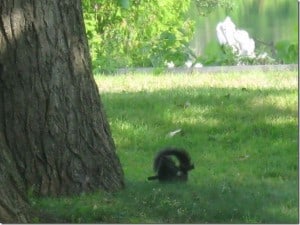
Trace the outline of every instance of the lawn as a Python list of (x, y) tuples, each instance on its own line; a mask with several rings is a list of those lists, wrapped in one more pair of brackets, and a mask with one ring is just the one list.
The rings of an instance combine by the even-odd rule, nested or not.
[[(105, 193), (101, 192), (74, 197), (31, 199), (33, 205), (41, 214), (33, 219), (33, 222), (104, 223), (299, 223), (298, 210), (298, 87), (297, 72), (248, 72), (246, 73), (157, 75), (133, 74), (117, 76), (99, 76), (95, 77), (110, 125), (112, 133), (125, 175), (126, 189), (116, 193)], [(153, 175), (152, 166), (154, 156), (158, 150), (167, 146), (184, 148), (190, 153), (195, 169), (190, 172), (188, 182), (183, 184), (161, 184), (155, 181), (147, 181), (147, 177)], [(181, 133), (171, 137), (167, 134), (181, 128)]]

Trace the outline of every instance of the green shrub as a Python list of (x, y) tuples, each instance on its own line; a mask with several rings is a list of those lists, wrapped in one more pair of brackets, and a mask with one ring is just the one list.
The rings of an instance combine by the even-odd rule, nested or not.
[(290, 41), (282, 40), (284, 41), (277, 42), (275, 46), (276, 51), (277, 55), (277, 60), (281, 62), (282, 63), (287, 63), (285, 64), (292, 63), (297, 63), (298, 57), (298, 44), (289, 42)]
[(190, 5), (190, 0), (179, 1), (167, 0), (162, 1), (156, 0), (134, 0), (130, 1), (130, 7), (126, 8), (122, 7), (116, 2), (108, 0), (85, 0), (83, 3), (85, 24), (93, 63), (93, 67), (96, 72), (109, 72), (119, 67), (138, 67), (159, 66), (163, 65), (165, 60), (174, 61), (178, 64), (182, 64), (186, 60), (189, 47), (188, 45), (193, 33), (193, 23), (186, 15)]

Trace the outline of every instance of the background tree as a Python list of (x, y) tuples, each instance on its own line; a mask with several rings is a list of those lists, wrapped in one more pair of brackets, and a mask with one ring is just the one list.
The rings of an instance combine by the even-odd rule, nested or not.
[(160, 67), (165, 66), (165, 62), (173, 61), (176, 66), (182, 66), (189, 58), (195, 58), (195, 54), (190, 47), (190, 42), (193, 37), (194, 29), (194, 22), (191, 8), (197, 8), (198, 16), (206, 15), (219, 7), (225, 8), (229, 10), (233, 4), (231, 0), (183, 0), (179, 1), (169, 0), (120, 0), (116, 1), (106, 0), (83, 0), (84, 16), (93, 63), (93, 67), (96, 73), (103, 72), (113, 72), (116, 68), (133, 67)]
[(83, 0), (84, 16), (95, 72), (109, 72), (120, 67), (147, 67), (152, 66), (157, 67), (164, 66), (165, 61), (172, 61), (177, 65), (182, 65), (188, 59), (190, 52), (188, 45), (193, 33), (193, 23), (188, 17), (188, 12), (190, 4), (190, 0), (177, 1), (171, 0), (134, 0), (128, 1), (124, 0), (120, 0), (121, 4), (116, 1), (106, 0)]
[(49, 195), (54, 196), (76, 194), (100, 189), (112, 191), (120, 189), (124, 186), (122, 169), (115, 151), (115, 147), (99, 95), (91, 70), (91, 64), (83, 20), (80, 0), (55, 0), (51, 1), (41, 0), (1, 0), (0, 5), (0, 136), (0, 158), (1, 186), (0, 199), (0, 222), (24, 222), (26, 218), (26, 191), (30, 190), (39, 195)]

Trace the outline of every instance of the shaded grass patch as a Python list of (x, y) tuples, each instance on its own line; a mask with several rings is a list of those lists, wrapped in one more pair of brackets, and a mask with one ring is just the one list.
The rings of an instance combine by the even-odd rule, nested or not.
[[(126, 188), (118, 193), (105, 193), (101, 192), (70, 198), (60, 198), (32, 199), (34, 207), (52, 216), (57, 221), (76, 223), (204, 223), (296, 223), (298, 219), (298, 181), (297, 76), (294, 72), (281, 73), (193, 75), (170, 75), (160, 76), (146, 75), (111, 77), (96, 77), (119, 156), (126, 176)], [(152, 167), (152, 160), (157, 151), (164, 146), (173, 146), (185, 148), (189, 151), (196, 168), (191, 173), (187, 184), (162, 184), (146, 181), (147, 177), (153, 174)], [(166, 134), (180, 128), (181, 133), (171, 138)], [(42, 216), (36, 216), (36, 221), (49, 222), (49, 215), (44, 221)]]

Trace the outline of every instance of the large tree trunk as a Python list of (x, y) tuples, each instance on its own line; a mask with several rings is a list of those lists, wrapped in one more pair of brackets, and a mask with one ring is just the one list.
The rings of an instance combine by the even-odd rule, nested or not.
[[(19, 174), (23, 179), (26, 189), (42, 195), (50, 195), (73, 194), (101, 189), (112, 191), (123, 187), (123, 172), (118, 158), (116, 154), (108, 123), (105, 116), (96, 85), (92, 76), (90, 58), (85, 34), (80, 0), (0, 0), (0, 67), (1, 71), (0, 76), (0, 133), (5, 137), (0, 139), (2, 143), (11, 153)], [(5, 194), (1, 192), (0, 200)], [(4, 154), (2, 148), (0, 154)]]
[(22, 181), (20, 176), (17, 172), (11, 153), (8, 148), (5, 144), (4, 135), (0, 131), (0, 222), (11, 223), (15, 223), (17, 222), (22, 223), (26, 223), (28, 218), (27, 219), (28, 206), (27, 199), (25, 195), (24, 183)]

